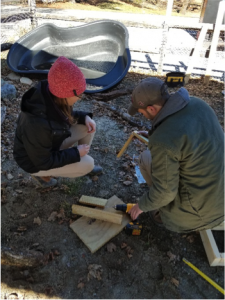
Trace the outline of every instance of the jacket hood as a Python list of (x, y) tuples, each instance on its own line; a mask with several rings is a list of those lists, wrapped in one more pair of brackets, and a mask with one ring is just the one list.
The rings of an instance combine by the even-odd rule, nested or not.
[(42, 90), (45, 86), (45, 84), (47, 88), (47, 81), (41, 81), (34, 87), (33, 87), (30, 89), (23, 95), (21, 103), (21, 110), (22, 112), (31, 114), (36, 116), (46, 114), (46, 107), (44, 99), (42, 92)]
[(173, 114), (181, 110), (182, 109), (189, 103), (190, 99), (188, 91), (184, 88), (182, 87), (176, 92), (170, 95), (169, 99), (166, 102), (162, 108), (156, 116), (152, 121), (152, 130), (154, 130), (164, 119)]

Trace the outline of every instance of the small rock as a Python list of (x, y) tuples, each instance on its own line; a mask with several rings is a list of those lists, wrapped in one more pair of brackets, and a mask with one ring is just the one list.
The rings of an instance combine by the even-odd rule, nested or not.
[(101, 190), (99, 193), (99, 197), (102, 198), (107, 198), (109, 194), (109, 191), (105, 190)]
[(6, 99), (12, 99), (16, 97), (17, 92), (15, 86), (7, 83), (6, 83), (2, 86), (1, 87), (1, 98)]
[(6, 77), (9, 78), (11, 80), (15, 81), (19, 81), (21, 77), (15, 74), (15, 73), (11, 73)]
[(32, 84), (32, 80), (28, 78), (24, 77), (22, 77), (21, 76), (20, 81), (22, 84), (31, 85)]
[(12, 180), (14, 177), (12, 174), (8, 173), (6, 176), (8, 180)]

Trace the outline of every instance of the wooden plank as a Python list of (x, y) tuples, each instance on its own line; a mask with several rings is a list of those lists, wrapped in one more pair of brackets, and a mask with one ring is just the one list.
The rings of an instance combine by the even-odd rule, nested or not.
[(211, 74), (212, 67), (214, 60), (216, 52), (216, 50), (219, 38), (220, 32), (222, 30), (221, 26), (223, 22), (223, 19), (225, 11), (225, 1), (220, 1), (216, 20), (215, 29), (213, 33), (213, 36), (211, 45), (210, 52), (208, 60), (208, 63), (205, 76), (204, 79), (204, 84), (208, 86)]
[(107, 222), (99, 220), (92, 222), (91, 218), (86, 217), (82, 217), (77, 220), (70, 225), (70, 227), (84, 243), (93, 254), (95, 252), (111, 239), (123, 230), (123, 229), (131, 220), (128, 214), (126, 214), (120, 211), (115, 211), (113, 206), (117, 204), (125, 204), (118, 197), (114, 196), (108, 200), (106, 205), (104, 211), (117, 213), (118, 215), (122, 215), (122, 223), (121, 225), (110, 223), (112, 222)]
[(113, 223), (118, 224), (120, 225), (122, 222), (122, 215), (119, 215), (113, 212), (109, 212), (97, 209), (86, 207), (74, 204), (73, 206), (72, 204), (72, 213), (92, 218), (92, 219), (96, 219), (105, 221)]
[(188, 64), (188, 66), (185, 77), (185, 84), (187, 84), (190, 78), (194, 65), (199, 57), (199, 53), (200, 51), (205, 37), (209, 26), (209, 24), (204, 24), (202, 28), (198, 39), (195, 46), (194, 51), (192, 55)]
[(218, 249), (214, 238), (211, 230), (209, 229), (205, 230), (200, 231), (200, 233), (205, 251), (209, 261), (209, 263), (211, 267), (218, 266), (221, 260), (221, 257)]
[(93, 197), (82, 195), (82, 196), (79, 201), (79, 203), (84, 204), (90, 205), (91, 206), (95, 206), (99, 207), (104, 208), (107, 202), (107, 200), (102, 198)]

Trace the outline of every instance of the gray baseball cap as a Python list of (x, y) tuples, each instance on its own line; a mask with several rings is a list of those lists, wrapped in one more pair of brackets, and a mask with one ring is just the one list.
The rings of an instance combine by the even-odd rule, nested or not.
[(146, 108), (151, 105), (163, 103), (170, 97), (170, 95), (167, 89), (167, 86), (162, 80), (155, 77), (150, 77), (141, 81), (137, 87), (134, 90), (132, 94), (132, 103), (129, 107), (127, 112), (131, 115), (133, 115), (137, 113), (139, 108), (145, 109)]

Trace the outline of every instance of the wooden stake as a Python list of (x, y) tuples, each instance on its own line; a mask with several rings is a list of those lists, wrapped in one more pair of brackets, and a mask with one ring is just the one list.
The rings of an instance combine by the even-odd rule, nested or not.
[(117, 224), (121, 224), (122, 222), (122, 216), (124, 215), (120, 215), (115, 213), (104, 211), (97, 209), (87, 207), (76, 205), (72, 205), (72, 213), (75, 214), (81, 215), (95, 219), (101, 220)]
[(131, 142), (134, 136), (133, 131), (130, 136), (120, 151), (117, 155), (117, 158), (120, 158), (122, 155), (124, 153)]
[(146, 144), (148, 144), (148, 139), (138, 134), (137, 131), (133, 131), (128, 139), (120, 151), (117, 155), (117, 158), (120, 158), (126, 150), (129, 145), (134, 137), (138, 138), (140, 140)]

